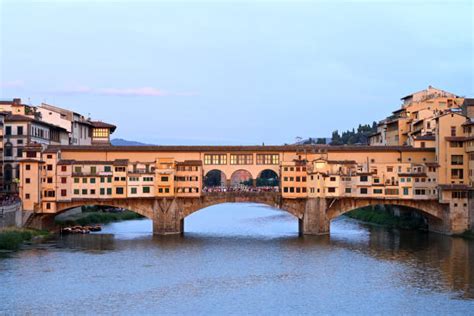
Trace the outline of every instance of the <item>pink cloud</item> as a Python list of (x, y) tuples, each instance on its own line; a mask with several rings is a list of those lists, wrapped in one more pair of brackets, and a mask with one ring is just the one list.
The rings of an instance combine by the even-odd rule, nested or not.
[(79, 86), (77, 87), (63, 90), (58, 92), (65, 94), (90, 94), (110, 96), (190, 96), (195, 95), (195, 93), (189, 92), (180, 92), (174, 93), (151, 87), (125, 88), (98, 88), (96, 89), (84, 86)]
[(0, 82), (0, 87), (5, 88), (15, 88), (22, 87), (24, 84), (24, 82), (20, 80), (14, 80), (10, 81), (4, 81)]

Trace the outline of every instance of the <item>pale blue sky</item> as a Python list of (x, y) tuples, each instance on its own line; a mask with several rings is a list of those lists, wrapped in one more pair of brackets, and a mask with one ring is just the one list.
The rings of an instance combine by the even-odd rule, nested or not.
[(0, 99), (19, 97), (35, 105), (44, 102), (68, 108), (119, 125), (115, 137), (159, 144), (276, 144), (293, 141), (296, 136), (329, 136), (334, 129), (347, 129), (383, 118), (398, 107), (400, 97), (431, 85), (474, 98), (473, 1), (363, 1), (314, 1), (310, 2), (260, 1), (207, 2), (151, 1), (0, 1), (1, 54), (0, 75)]

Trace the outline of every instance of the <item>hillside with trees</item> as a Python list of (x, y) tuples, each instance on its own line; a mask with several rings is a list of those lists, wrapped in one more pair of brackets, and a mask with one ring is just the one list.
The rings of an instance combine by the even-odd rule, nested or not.
[(373, 121), (372, 125), (368, 124), (363, 125), (359, 123), (357, 130), (353, 128), (352, 130), (348, 130), (340, 134), (338, 130), (335, 130), (332, 134), (331, 141), (330, 145), (353, 145), (358, 144), (363, 145), (368, 144), (368, 137), (377, 131), (377, 123)]

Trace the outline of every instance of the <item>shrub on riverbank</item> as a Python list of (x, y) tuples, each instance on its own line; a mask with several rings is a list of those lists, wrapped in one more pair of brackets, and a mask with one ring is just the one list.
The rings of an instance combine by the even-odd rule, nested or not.
[(60, 220), (56, 220), (56, 223), (61, 226), (71, 226), (80, 225), (82, 226), (94, 224), (104, 224), (117, 221), (129, 220), (136, 219), (140, 219), (144, 217), (134, 212), (128, 211), (124, 211), (116, 213), (104, 212), (89, 212), (71, 216), (72, 217)]
[(425, 228), (425, 224), (421, 218), (406, 215), (396, 216), (389, 210), (385, 209), (376, 206), (374, 207), (367, 207), (358, 209), (350, 212), (346, 214), (348, 217), (362, 221), (392, 228), (409, 229), (418, 229)]
[(461, 234), (453, 235), (456, 237), (460, 237), (471, 240), (474, 240), (474, 230), (467, 230), (463, 233)]
[(24, 242), (30, 241), (36, 237), (47, 237), (49, 234), (49, 232), (41, 230), (24, 229), (10, 228), (12, 229), (7, 229), (0, 231), (0, 250), (18, 250)]

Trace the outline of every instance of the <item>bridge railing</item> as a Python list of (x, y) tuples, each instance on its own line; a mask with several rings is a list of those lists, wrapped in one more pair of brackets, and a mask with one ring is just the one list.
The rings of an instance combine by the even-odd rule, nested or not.
[(240, 187), (228, 186), (219, 186), (215, 187), (203, 187), (202, 192), (203, 194), (216, 193), (238, 193), (253, 194), (257, 194), (266, 192), (279, 193), (280, 191), (279, 187), (273, 187), (267, 186), (257, 187), (247, 186), (243, 187), (239, 186)]

